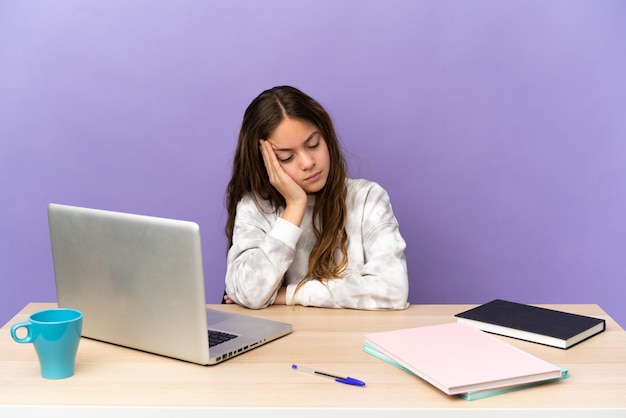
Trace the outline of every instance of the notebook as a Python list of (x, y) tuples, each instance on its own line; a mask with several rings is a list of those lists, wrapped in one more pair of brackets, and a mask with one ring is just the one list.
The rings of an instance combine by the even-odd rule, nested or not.
[[(546, 383), (549, 383), (564, 379), (568, 377), (569, 373), (567, 369), (561, 367), (561, 376), (529, 383), (521, 384), (515, 384), (508, 386), (500, 387), (492, 389), (476, 390), (460, 393), (455, 395), (469, 401), (477, 400), (532, 387)], [(418, 375), (402, 365), (383, 354), (370, 344), (364, 341), (363, 346), (363, 351), (376, 357), (406, 372), (419, 377)]]
[[(220, 312), (206, 308), (200, 231), (198, 225), (192, 222), (56, 204), (51, 204), (47, 207), (57, 295), (59, 307), (76, 308), (84, 313), (83, 336), (93, 339), (203, 365), (216, 364), (286, 335), (292, 331), (291, 324), (240, 314)], [(209, 334), (217, 333), (235, 336), (215, 345), (209, 346)]]
[(436, 325), (365, 334), (366, 352), (377, 352), (433, 385), (448, 395), (452, 395), (510, 387), (563, 378), (563, 370), (492, 335), (466, 324), (458, 323), (447, 323)]
[(458, 321), (474, 326), (484, 331), (565, 349), (569, 348), (605, 330), (606, 326), (605, 320), (566, 312), (498, 299), (454, 315)]

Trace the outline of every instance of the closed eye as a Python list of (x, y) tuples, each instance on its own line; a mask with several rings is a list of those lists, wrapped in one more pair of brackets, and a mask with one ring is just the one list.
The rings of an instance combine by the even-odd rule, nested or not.
[[(292, 148), (274, 148), (275, 155), (280, 163), (286, 163), (294, 159), (295, 153)], [(313, 150), (319, 147), (321, 143), (322, 138), (319, 132), (315, 131), (307, 138), (303, 145), (307, 149)]]

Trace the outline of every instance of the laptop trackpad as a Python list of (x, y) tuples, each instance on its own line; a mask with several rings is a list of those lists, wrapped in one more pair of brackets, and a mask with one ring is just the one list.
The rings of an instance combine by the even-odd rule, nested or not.
[(258, 320), (257, 318), (239, 314), (221, 312), (215, 310), (207, 309), (207, 329), (234, 334), (244, 338), (256, 339), (264, 335), (264, 331), (266, 327), (266, 321)]
[(221, 322), (227, 320), (231, 318), (233, 314), (226, 313), (210, 309), (206, 310), (207, 319), (207, 323), (209, 328), (213, 328), (214, 327)]
[(284, 324), (274, 321), (270, 321), (252, 316), (232, 313), (226, 313), (211, 309), (207, 309), (207, 325), (209, 329), (235, 334), (241, 337), (256, 340), (260, 338), (266, 338), (272, 336), (276, 337), (278, 334), (283, 335)]

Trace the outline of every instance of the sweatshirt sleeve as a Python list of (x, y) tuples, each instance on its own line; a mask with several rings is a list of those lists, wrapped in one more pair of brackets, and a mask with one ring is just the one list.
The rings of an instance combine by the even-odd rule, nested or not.
[(347, 231), (350, 242), (348, 251), (349, 267), (342, 278), (324, 281), (308, 280), (294, 295), (295, 285), (290, 285), (287, 289), (287, 301), (291, 304), (337, 308), (346, 308), (374, 310), (379, 309), (404, 309), (408, 307), (408, 274), (404, 251), (406, 244), (400, 233), (398, 223), (394, 215), (387, 192), (375, 183), (368, 183), (372, 186), (361, 190), (353, 197), (354, 201), (349, 202), (349, 215), (355, 218), (348, 223)]
[(273, 303), (280, 287), (285, 273), (294, 259), (296, 244), (301, 234), (300, 228), (280, 218), (267, 218), (259, 211), (251, 198), (244, 198), (238, 206), (233, 235), (233, 244), (229, 250), (226, 277), (226, 292), (234, 302), (252, 309), (258, 309), (266, 307)]

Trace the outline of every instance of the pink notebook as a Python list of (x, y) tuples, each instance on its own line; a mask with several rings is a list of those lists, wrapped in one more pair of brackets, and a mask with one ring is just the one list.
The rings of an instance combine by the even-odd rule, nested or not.
[(462, 323), (446, 323), (446, 324), (366, 334), (366, 344), (378, 351), (449, 395), (461, 394), (473, 391), (499, 388), (553, 379), (562, 378), (562, 369), (536, 357), (494, 336)]

